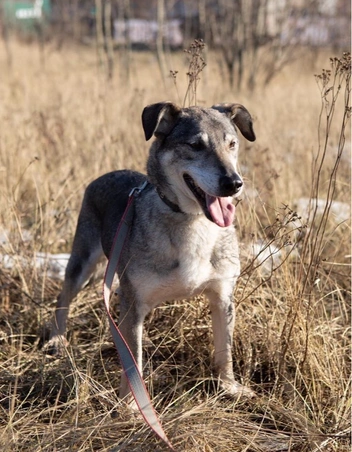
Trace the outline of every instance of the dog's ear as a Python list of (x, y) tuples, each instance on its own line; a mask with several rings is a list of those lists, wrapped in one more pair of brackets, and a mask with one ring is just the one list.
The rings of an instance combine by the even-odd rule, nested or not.
[(146, 140), (148, 141), (151, 138), (153, 134), (157, 137), (163, 137), (169, 134), (173, 128), (175, 124), (181, 109), (176, 105), (171, 102), (159, 102), (161, 103), (152, 104), (145, 107), (142, 114), (142, 122)]
[(212, 106), (212, 108), (217, 110), (220, 112), (225, 114), (230, 117), (230, 118), (239, 129), (244, 137), (248, 140), (253, 142), (257, 139), (253, 130), (253, 123), (252, 118), (250, 114), (246, 108), (240, 104), (223, 103)]

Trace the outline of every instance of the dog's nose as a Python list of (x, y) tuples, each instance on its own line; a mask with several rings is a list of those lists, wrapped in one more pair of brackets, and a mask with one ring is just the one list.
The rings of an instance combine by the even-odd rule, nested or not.
[(238, 193), (243, 185), (243, 182), (241, 178), (236, 174), (235, 176), (229, 176), (225, 175), (220, 178), (220, 185), (222, 193), (224, 193), (224, 196), (234, 195), (234, 194)]

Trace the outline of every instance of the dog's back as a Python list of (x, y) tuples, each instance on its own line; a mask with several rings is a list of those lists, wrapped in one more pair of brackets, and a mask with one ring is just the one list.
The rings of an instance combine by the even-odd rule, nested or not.
[(99, 225), (99, 240), (108, 259), (116, 230), (127, 204), (129, 195), (132, 189), (141, 185), (147, 180), (146, 175), (130, 170), (120, 170), (111, 172), (104, 175), (91, 182), (86, 189), (78, 221), (78, 227), (82, 223), (82, 233), (75, 236), (89, 235), (92, 227), (92, 219)]

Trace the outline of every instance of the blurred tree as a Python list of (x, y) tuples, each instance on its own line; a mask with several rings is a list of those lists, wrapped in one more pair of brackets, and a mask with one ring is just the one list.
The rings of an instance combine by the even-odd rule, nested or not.
[(112, 4), (112, 0), (95, 0), (96, 34), (98, 61), (100, 65), (106, 73), (108, 80), (112, 79), (114, 68), (114, 56), (113, 33)]
[[(257, 84), (259, 73), (265, 85), (293, 58), (293, 50), (300, 45), (296, 35), (295, 21), (299, 15), (306, 15), (309, 9), (311, 15), (318, 10), (319, 4), (316, 0), (309, 0), (298, 6), (300, 2), (293, 0), (282, 0), (278, 2), (273, 0), (213, 0), (207, 2), (207, 8), (208, 22), (211, 32), (213, 46), (220, 49), (224, 60), (231, 86), (236, 85), (238, 90), (245, 84), (252, 91)], [(297, 15), (292, 15), (294, 10)]]
[(167, 74), (167, 68), (164, 50), (164, 45), (163, 41), (165, 22), (165, 0), (158, 0), (157, 13), (157, 31), (156, 44), (157, 56), (159, 67), (164, 82)]
[(6, 54), (7, 64), (10, 69), (12, 66), (12, 55), (9, 40), (9, 36), (8, 25), (4, 17), (4, 5), (2, 1), (0, 4), (0, 19), (1, 33), (4, 43)]

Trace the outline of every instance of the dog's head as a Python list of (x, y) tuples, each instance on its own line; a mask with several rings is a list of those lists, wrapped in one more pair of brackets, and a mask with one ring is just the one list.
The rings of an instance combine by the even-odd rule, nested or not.
[(239, 143), (236, 131), (237, 127), (248, 141), (255, 141), (255, 135), (253, 130), (252, 119), (246, 108), (239, 104), (219, 104), (207, 109), (198, 107), (181, 108), (170, 102), (164, 102), (146, 106), (142, 115), (142, 120), (146, 141), (154, 135), (156, 139), (152, 145), (148, 162), (148, 174), (150, 179), (170, 200), (178, 205), (183, 212), (194, 214), (203, 212), (207, 218), (222, 227), (232, 224), (234, 216), (234, 207), (232, 203), (232, 198), (239, 195), (242, 189), (243, 183), (237, 172), (237, 158)]

